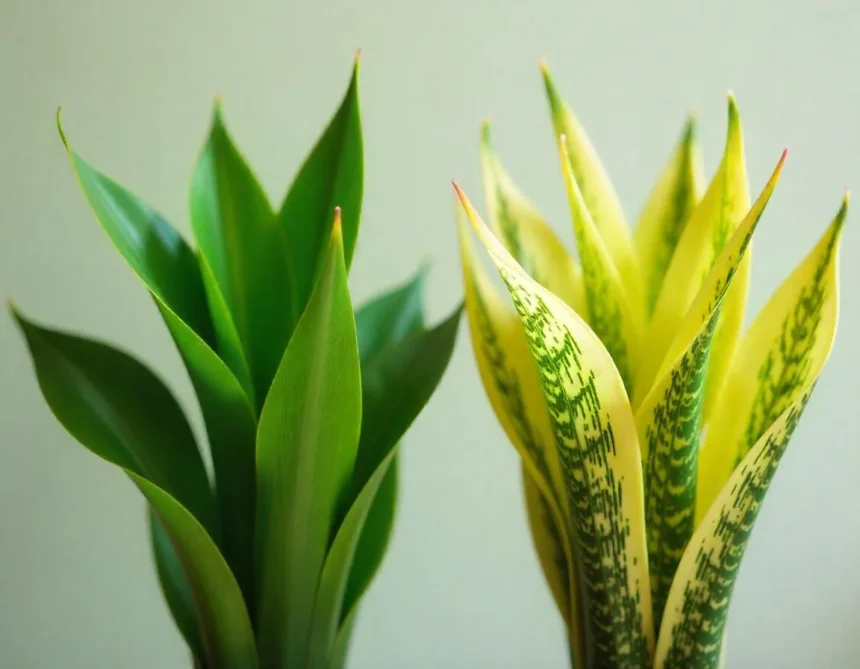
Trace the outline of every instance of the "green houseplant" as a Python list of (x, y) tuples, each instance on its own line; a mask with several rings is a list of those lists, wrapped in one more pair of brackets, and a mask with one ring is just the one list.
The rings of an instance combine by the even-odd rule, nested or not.
[(225, 129), (218, 105), (192, 180), (190, 207), (196, 250), (147, 204), (90, 166), (70, 146), (60, 128), (74, 172), (101, 226), (153, 297), (189, 373), (205, 423), (214, 474), (212, 483), (184, 413), (166, 386), (138, 360), (106, 344), (36, 325), (13, 306), (13, 313), (27, 341), (44, 397), (59, 421), (88, 449), (124, 470), (148, 500), (154, 558), (165, 599), (198, 667), (211, 669), (334, 669), (343, 665), (358, 602), (380, 565), (395, 517), (397, 443), (433, 393), (447, 365), (453, 347), (460, 309), (435, 327), (425, 327), (423, 311), (424, 270), (407, 283), (371, 301), (353, 313), (346, 277), (357, 239), (362, 194), (363, 162), (357, 63), (344, 99), (296, 176), (279, 210), (275, 211)]
[[(495, 413), (521, 456), (526, 508), (541, 566), (568, 631), (572, 666), (671, 669), (714, 668), (725, 663), (725, 627), (730, 598), (748, 537), (769, 484), (832, 346), (838, 313), (837, 253), (848, 198), (813, 250), (775, 293), (745, 333), (741, 333), (751, 260), (750, 239), (779, 178), (785, 153), (756, 201), (750, 205), (740, 119), (734, 99), (729, 98), (728, 135), (722, 160), (705, 192), (691, 119), (642, 211), (634, 235), (630, 234), (613, 188), (581, 125), (562, 101), (544, 65), (543, 70), (578, 249), (578, 261), (572, 258), (535, 207), (518, 190), (490, 146), (488, 126), (484, 127), (481, 152), (489, 225), (484, 224), (459, 187), (459, 224), (468, 319), (479, 371)], [(485, 246), (512, 298), (513, 309), (490, 280), (474, 250), (467, 220)]]

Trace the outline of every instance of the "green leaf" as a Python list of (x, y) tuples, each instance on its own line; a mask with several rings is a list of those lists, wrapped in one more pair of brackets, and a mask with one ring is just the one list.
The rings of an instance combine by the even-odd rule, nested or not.
[(303, 665), (309, 669), (327, 669), (335, 650), (337, 633), (342, 617), (344, 598), (354, 556), (373, 501), (396, 455), (396, 445), (388, 453), (367, 481), (337, 532), (325, 562), (316, 599), (308, 649), (307, 662)]
[(659, 179), (656, 183), (640, 215), (635, 232), (634, 241), (643, 275), (645, 288), (646, 312), (649, 317), (652, 313), (674, 252), (686, 224), (701, 198), (703, 188), (702, 161), (695, 135), (695, 118), (691, 116), (684, 127), (681, 137)]
[(72, 150), (59, 128), (81, 187), (98, 221), (128, 263), (150, 291), (181, 354), (196, 392), (206, 426), (215, 474), (218, 504), (223, 524), (225, 554), (246, 594), (251, 599), (251, 551), (254, 519), (253, 498), (246, 492), (254, 489), (254, 447), (256, 418), (243, 383), (213, 349), (214, 339), (201, 272), (194, 254), (174, 229), (141, 200), (93, 168)]
[(207, 669), (256, 669), (258, 664), (252, 627), (241, 591), (229, 567), (210, 536), (185, 507), (169, 494), (146, 479), (128, 470), (129, 475), (149, 501), (168, 534), (182, 563), (193, 593), (205, 651)]
[[(250, 370), (258, 406), (262, 405), (287, 343), (294, 319), (292, 309), (283, 229), (279, 224), (262, 188), (225, 128), (219, 106), (216, 104), (208, 140), (199, 158), (192, 181), (190, 204), (192, 227), (202, 255), (211, 271), (209, 276), (204, 272), (205, 283), (214, 320), (216, 332), (229, 340), (238, 332)], [(221, 295), (229, 311), (229, 317), (217, 308)]]
[[(362, 430), (352, 483), (352, 494), (349, 499), (355, 499), (372, 475), (400, 440), (431, 397), (442, 377), (452, 354), (462, 309), (458, 307), (446, 320), (430, 329), (417, 332), (400, 341), (392, 343), (362, 365)], [(389, 532), (377, 516), (379, 525), (368, 531), (378, 536), (362, 537), (362, 549), (350, 580), (348, 601), (343, 610), (348, 613), (368, 587), (382, 559)], [(392, 517), (396, 481), (386, 482), (385, 500), (391, 499)], [(375, 512), (386, 520), (389, 516), (380, 508)]]
[(343, 255), (340, 223), (336, 214), (334, 232), (320, 280), (288, 346), (261, 414), (257, 442), (257, 475), (258, 489), (257, 530), (258, 638), (261, 658), (268, 669), (283, 669), (303, 666), (316, 591), (339, 508), (343, 505), (353, 471), (359, 441), (361, 414), (361, 384), (357, 342)]
[(362, 364), (371, 359), (384, 348), (392, 343), (400, 340), (424, 327), (424, 288), (428, 266), (423, 266), (411, 280), (386, 293), (376, 296), (356, 310), (355, 319), (360, 355)]
[(199, 661), (205, 656), (198, 625), (191, 587), (180, 560), (161, 521), (150, 505), (148, 513), (152, 553), (160, 586), (166, 602), (175, 623), (190, 649), (194, 658)]
[(13, 314), (27, 341), (43, 395), (54, 415), (73, 437), (92, 452), (111, 463), (129, 470), (154, 482), (180, 500), (208, 530), (216, 535), (218, 526), (213, 497), (200, 453), (189, 425), (177, 401), (160, 380), (145, 366), (130, 356), (105, 344), (38, 326), (13, 307)]
[(295, 313), (301, 314), (313, 289), (326, 252), (330, 230), (331, 212), (337, 206), (341, 207), (344, 251), (346, 268), (350, 266), (358, 233), (363, 187), (363, 154), (358, 89), (359, 61), (356, 57), (353, 74), (347, 91), (336, 113), (297, 174), (288, 192), (278, 215), (286, 234), (288, 256), (293, 282), (293, 303)]

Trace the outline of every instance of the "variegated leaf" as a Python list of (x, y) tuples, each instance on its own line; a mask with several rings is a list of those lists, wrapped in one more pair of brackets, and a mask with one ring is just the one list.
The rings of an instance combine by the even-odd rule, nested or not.
[(530, 278), (496, 239), (458, 188), (468, 219), (491, 256), (510, 293), (525, 330), (527, 342), (538, 369), (570, 505), (575, 549), (583, 593), (586, 658), (585, 666), (639, 668), (648, 664), (654, 641), (644, 524), (642, 474), (636, 428), (620, 375), (604, 346), (581, 318), (560, 299)]

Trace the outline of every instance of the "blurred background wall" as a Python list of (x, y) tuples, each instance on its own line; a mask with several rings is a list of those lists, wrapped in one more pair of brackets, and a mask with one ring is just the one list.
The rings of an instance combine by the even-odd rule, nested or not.
[[(115, 342), (145, 358), (172, 384), (200, 426), (188, 380), (152, 303), (92, 218), (74, 182), (53, 123), (56, 105), (63, 104), (67, 132), (81, 154), (155, 205), (186, 233), (188, 178), (208, 125), (212, 97), (222, 95), (228, 125), (276, 202), (344, 90), (355, 50), (363, 47), (362, 90), (366, 154), (366, 190), (361, 237), (351, 282), (358, 300), (406, 276), (425, 258), (431, 258), (430, 313), (438, 318), (461, 296), (450, 181), (454, 177), (479, 201), (478, 122), (491, 113), (497, 147), (514, 177), (569, 242), (573, 241), (536, 60), (546, 56), (561, 88), (588, 128), (633, 219), (690, 109), (698, 109), (707, 170), (713, 172), (723, 144), (726, 90), (734, 90), (742, 110), (751, 187), (757, 193), (784, 146), (790, 146), (789, 164), (757, 234), (750, 305), (755, 310), (812, 245), (836, 211), (844, 187), (860, 188), (860, 7), (850, 0), (807, 2), (781, 0), (613, 2), (562, 1), (364, 0), (237, 2), (154, 0), (0, 0), (0, 296), (11, 296), (34, 317)], [(464, 327), (448, 376), (411, 433), (405, 452), (400, 516), (390, 554), (364, 606), (354, 643), (352, 669), (560, 669), (566, 662), (564, 634), (533, 554), (522, 507), (517, 462), (482, 393)], [(171, 626), (150, 565), (142, 501), (127, 480), (72, 442), (42, 403), (21, 338), (5, 313), (0, 318), (0, 667), (17, 668), (151, 669), (186, 666), (184, 647)], [(860, 340), (860, 238), (854, 213), (846, 230), (842, 271), (842, 319), (836, 348), (760, 515), (738, 582), (729, 624), (729, 666), (736, 668), (857, 667), (860, 654), (860, 418), (860, 375), (852, 344)]]

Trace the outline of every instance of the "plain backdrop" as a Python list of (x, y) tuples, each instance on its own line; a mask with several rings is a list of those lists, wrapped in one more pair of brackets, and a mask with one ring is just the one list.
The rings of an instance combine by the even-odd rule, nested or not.
[[(586, 125), (633, 220), (691, 109), (698, 110), (707, 172), (712, 173), (724, 142), (726, 90), (735, 91), (743, 117), (751, 187), (757, 193), (785, 145), (791, 148), (787, 168), (756, 236), (750, 308), (754, 311), (812, 246), (837, 209), (844, 188), (860, 185), (860, 6), (848, 0), (812, 1), (657, 2), (401, 0), (236, 1), (0, 0), (0, 296), (11, 296), (32, 316), (117, 343), (147, 360), (174, 387), (199, 429), (199, 417), (188, 380), (152, 302), (96, 224), (75, 185), (54, 125), (55, 107), (62, 104), (68, 136), (86, 158), (155, 205), (186, 234), (189, 175), (208, 126), (213, 96), (222, 96), (228, 125), (276, 203), (344, 91), (355, 50), (363, 48), (361, 91), (366, 153), (365, 199), (360, 241), (351, 281), (357, 301), (411, 274), (424, 258), (432, 261), (428, 312), (438, 319), (461, 298), (461, 283), (452, 210), (451, 177), (479, 201), (478, 130), (482, 117), (492, 114), (496, 144), (507, 167), (570, 244), (572, 236), (537, 63), (545, 55), (561, 89)], [(354, 640), (351, 669), (560, 669), (566, 666), (564, 633), (534, 557), (524, 518), (516, 459), (484, 398), (464, 327), (448, 375), (406, 442), (398, 525), (383, 571), (366, 599)], [(0, 667), (11, 669), (162, 669), (187, 666), (185, 650), (166, 613), (150, 563), (141, 498), (124, 477), (73, 442), (51, 416), (38, 391), (22, 340), (6, 313), (0, 315)], [(860, 236), (851, 214), (843, 245), (841, 323), (834, 352), (766, 500), (740, 573), (728, 624), (730, 668), (860, 667), (860, 428), (856, 344), (860, 338)]]

